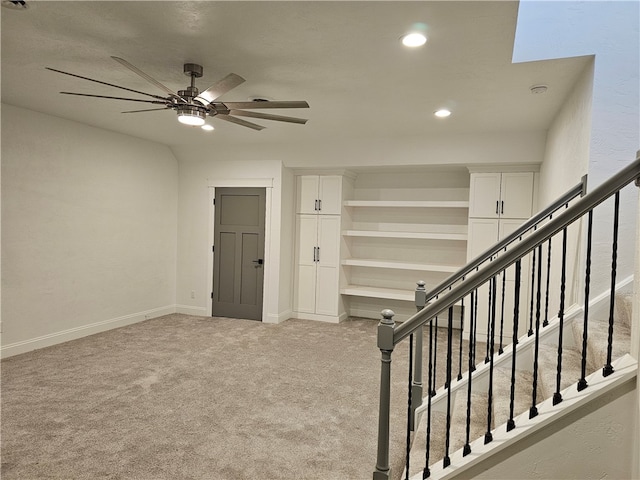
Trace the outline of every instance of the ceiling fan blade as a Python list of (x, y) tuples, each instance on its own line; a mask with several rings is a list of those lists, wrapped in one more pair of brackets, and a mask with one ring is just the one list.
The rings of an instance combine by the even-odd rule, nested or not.
[(111, 58), (115, 60), (147, 81), (152, 84), (164, 91), (168, 93), (173, 97), (180, 100), (184, 103), (187, 103), (186, 100), (181, 97), (176, 93), (155, 79), (120, 57), (112, 56)]
[(240, 125), (257, 130), (261, 130), (266, 127), (234, 117), (224, 114), (220, 114), (213, 117), (223, 120)]
[(210, 103), (225, 93), (245, 82), (245, 79), (233, 73), (231, 73), (202, 92), (195, 99), (204, 100), (206, 103)]
[(130, 98), (110, 96), (98, 95), (92, 94), (88, 94), (69, 92), (65, 92), (61, 92), (61, 94), (70, 95), (90, 97), (99, 98), (113, 99), (131, 101), (146, 103), (166, 105), (167, 100), (161, 101), (147, 100)]
[(230, 115), (243, 116), (271, 120), (301, 124), (305, 124), (307, 121), (307, 119), (303, 119), (285, 116), (268, 114), (257, 112), (238, 110), (230, 110)]
[(101, 81), (71, 73), (63, 71), (48, 67), (44, 67), (48, 70), (63, 74), (82, 79), (105, 85), (136, 93), (152, 97), (158, 99), (162, 100), (166, 100), (165, 98), (160, 96), (132, 89)]
[(133, 110), (120, 112), (123, 113), (137, 113), (141, 112), (158, 111), (162, 111), (170, 109), (170, 107), (167, 107), (163, 108), (146, 109), (138, 110)]
[(252, 109), (275, 108), (309, 108), (309, 104), (305, 101), (250, 101), (246, 102), (220, 102), (230, 109)]

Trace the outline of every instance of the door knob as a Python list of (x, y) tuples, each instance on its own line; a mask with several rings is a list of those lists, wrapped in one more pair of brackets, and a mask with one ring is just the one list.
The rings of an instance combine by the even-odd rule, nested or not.
[(263, 265), (263, 259), (256, 259), (258, 260), (254, 260), (251, 262), (255, 263), (259, 265)]

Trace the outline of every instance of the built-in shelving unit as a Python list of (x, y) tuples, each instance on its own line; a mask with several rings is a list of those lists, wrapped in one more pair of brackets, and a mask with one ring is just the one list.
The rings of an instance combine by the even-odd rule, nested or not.
[(415, 288), (418, 281), (425, 281), (427, 288), (435, 286), (466, 263), (469, 199), (469, 175), (466, 169), (443, 171), (407, 171), (358, 173), (352, 198), (343, 200), (343, 223), (341, 257), (342, 270), (340, 291), (352, 316), (378, 317), (382, 308), (393, 308), (399, 321), (415, 312)]

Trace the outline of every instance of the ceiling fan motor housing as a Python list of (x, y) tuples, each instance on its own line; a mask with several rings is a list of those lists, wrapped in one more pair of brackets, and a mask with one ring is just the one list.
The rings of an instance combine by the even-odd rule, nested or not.
[(185, 75), (190, 76), (194, 76), (192, 77), (198, 78), (202, 77), (203, 73), (203, 68), (201, 65), (190, 63), (186, 63), (183, 70)]
[(189, 101), (198, 96), (199, 92), (198, 88), (194, 87), (186, 87), (188, 88), (184, 90), (180, 90), (177, 92), (179, 96), (188, 100)]

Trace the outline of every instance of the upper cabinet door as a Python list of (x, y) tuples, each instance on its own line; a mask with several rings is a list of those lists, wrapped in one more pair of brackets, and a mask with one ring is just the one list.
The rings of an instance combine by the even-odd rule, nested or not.
[(342, 201), (342, 177), (333, 175), (329, 176), (320, 176), (319, 179), (319, 194), (318, 192), (319, 205), (318, 213), (326, 215), (338, 215), (341, 213)]
[(510, 218), (527, 219), (531, 217), (532, 212), (533, 192), (534, 176), (533, 172), (514, 172), (510, 173), (502, 173), (501, 190), (500, 216), (503, 218)]
[(307, 214), (327, 214), (336, 215), (341, 213), (342, 195), (342, 176), (332, 176), (304, 175), (297, 177), (296, 184), (296, 213)]
[(470, 192), (469, 217), (494, 218), (499, 218), (500, 196), (500, 187), (501, 173), (472, 173), (470, 180)]
[(296, 177), (296, 213), (311, 214), (317, 214), (318, 199), (319, 179), (317, 175), (305, 175)]

